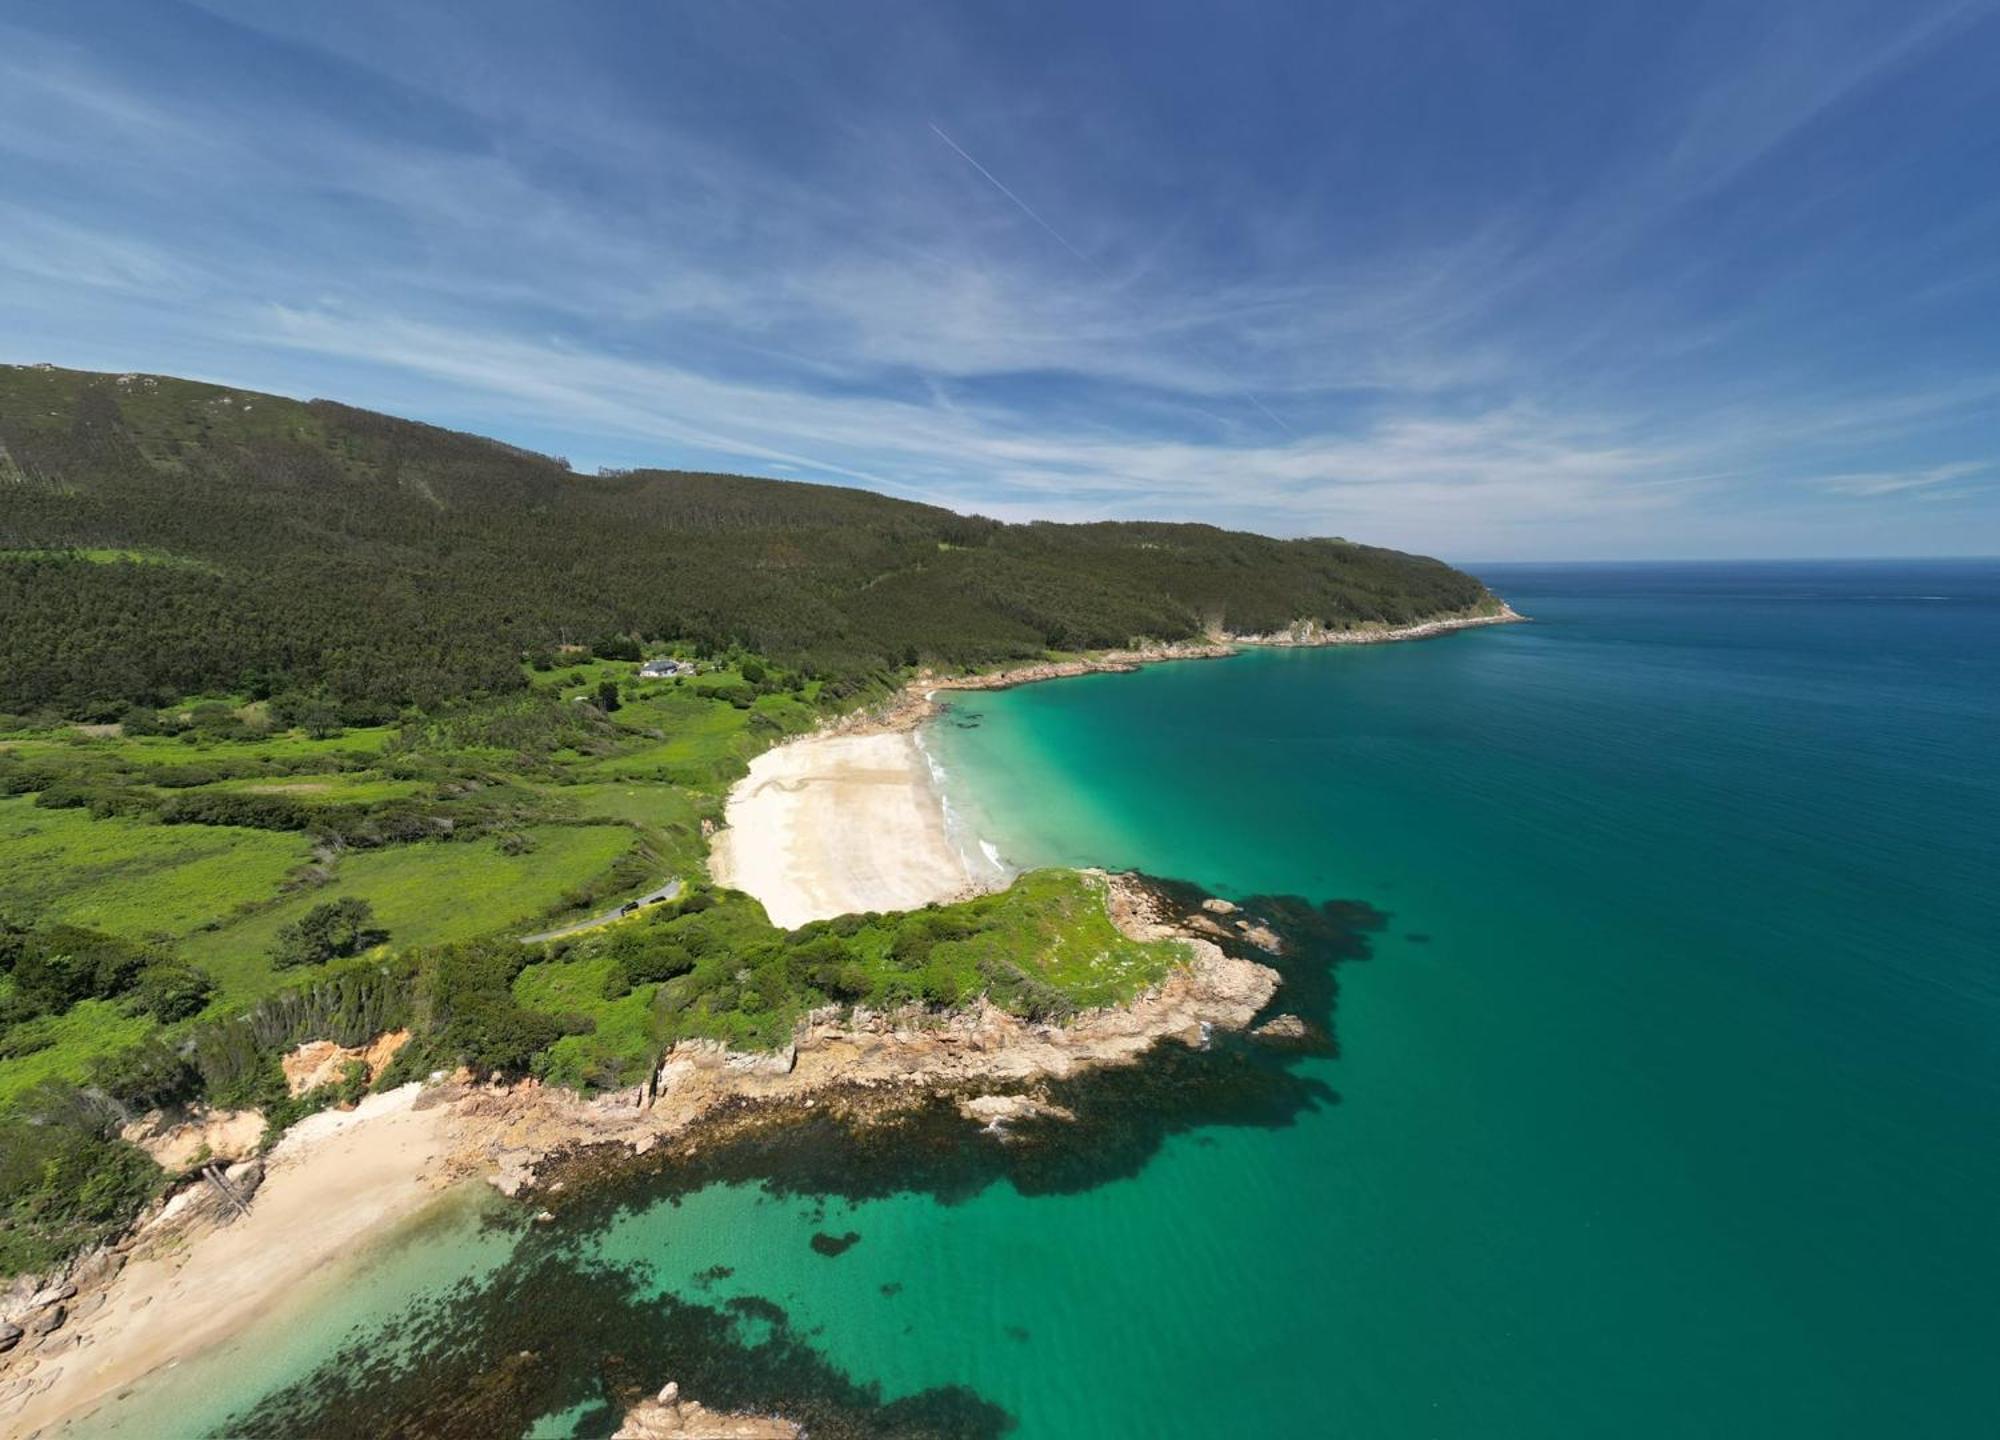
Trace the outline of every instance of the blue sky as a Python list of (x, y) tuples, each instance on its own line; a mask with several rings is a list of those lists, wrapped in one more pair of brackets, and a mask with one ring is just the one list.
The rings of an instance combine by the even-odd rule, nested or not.
[(1365, 539), (1466, 559), (2000, 552), (2000, 8), (1994, 4), (1662, 3), (842, 3), (286, 4), (0, 0), (0, 359), (174, 373), (382, 408), (569, 456), (578, 466), (658, 464), (832, 480), (1010, 518), (1160, 517)]

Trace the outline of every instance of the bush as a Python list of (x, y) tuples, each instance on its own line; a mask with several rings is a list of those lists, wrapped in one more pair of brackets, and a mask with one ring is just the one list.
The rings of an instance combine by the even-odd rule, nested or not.
[(555, 1018), (519, 1005), (512, 993), (513, 980), (533, 957), (523, 946), (500, 942), (475, 942), (418, 952), (412, 1024), (425, 1039), (425, 1049), (435, 1062), (464, 1064), (479, 1073), (526, 1074), (537, 1054), (563, 1036), (563, 1027)]
[(299, 919), (280, 928), (270, 955), (274, 967), (281, 969), (345, 958), (386, 940), (387, 933), (375, 928), (372, 907), (368, 901), (351, 897), (314, 906)]
[(57, 925), (7, 941), (13, 957), (14, 994), (21, 1007), (31, 1013), (61, 1014), (80, 999), (110, 999), (128, 990), (148, 963), (164, 957), (135, 942), (73, 926)]
[(135, 1008), (150, 1014), (162, 1024), (171, 1024), (192, 1017), (204, 1008), (215, 987), (207, 973), (194, 965), (176, 960), (161, 960), (149, 965), (140, 973), (131, 993), (129, 1003)]
[(65, 1095), (45, 1090), (30, 1097), (22, 1113), (0, 1118), (0, 1276), (47, 1270), (66, 1257), (118, 1234), (159, 1190), (163, 1178), (160, 1169), (142, 1150), (114, 1137), (108, 1119), (98, 1117), (72, 1093)]
[(136, 1110), (151, 1109), (193, 1096), (198, 1091), (200, 1076), (191, 1062), (172, 1044), (155, 1035), (126, 1048), (97, 1058), (91, 1065), (91, 1083), (120, 1104)]

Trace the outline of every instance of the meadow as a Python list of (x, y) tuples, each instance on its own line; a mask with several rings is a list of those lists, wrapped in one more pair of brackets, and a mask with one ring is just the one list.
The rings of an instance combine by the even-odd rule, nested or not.
[[(247, 697), (205, 697), (120, 725), (14, 724), (1, 738), (0, 917), (17, 929), (68, 925), (148, 944), (197, 967), (213, 986), (201, 1018), (226, 1016), (314, 978), (315, 967), (283, 969), (273, 960), (280, 933), (317, 907), (344, 900), (366, 902), (384, 954), (487, 937), (509, 938), (601, 911), (676, 877), (698, 882), (704, 874), (703, 820), (719, 820), (723, 793), (762, 747), (817, 723), (816, 683), (722, 662), (687, 680), (639, 681), (632, 661), (585, 658), (529, 675), (527, 694), (329, 734), (274, 727), (268, 707)], [(88, 1083), (95, 1063), (166, 1027), (106, 999), (83, 999), (59, 1016), (38, 1016), (28, 1054), (0, 1053), (0, 1104), (46, 1080)], [(646, 1050), (644, 996), (615, 1005), (597, 998), (594, 981), (556, 975), (524, 981), (523, 997), (596, 1018), (597, 1035), (568, 1037), (555, 1066), (565, 1076), (623, 1073)], [(176, 823), (177, 819), (239, 816), (246, 824)]]

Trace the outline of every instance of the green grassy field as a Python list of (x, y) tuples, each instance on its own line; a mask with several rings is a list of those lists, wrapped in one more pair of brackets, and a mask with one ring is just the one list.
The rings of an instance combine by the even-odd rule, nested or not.
[(205, 924), (224, 921), (240, 907), (272, 897), (290, 872), (309, 858), (309, 847), (300, 835), (224, 827), (168, 826), (118, 818), (92, 819), (87, 811), (40, 809), (24, 796), (0, 800), (0, 908), (19, 918), (73, 924), (118, 934), (184, 936)]
[(363, 804), (427, 794), (435, 789), (434, 784), (425, 781), (389, 779), (365, 772), (352, 772), (222, 780), (209, 787), (215, 790), (284, 796), (310, 804)]
[(36, 1021), (37, 1032), (52, 1042), (45, 1048), (0, 1063), (0, 1108), (47, 1079), (80, 1081), (87, 1075), (92, 1059), (129, 1045), (155, 1027), (148, 1017), (128, 1015), (116, 1003), (87, 999), (72, 1006), (65, 1014)]
[[(517, 699), (446, 715), (413, 738), (398, 726), (359, 727), (318, 739), (295, 730), (260, 735), (264, 706), (217, 696), (250, 730), (123, 735), (113, 726), (20, 727), (0, 735), (0, 778), (14, 765), (84, 792), (63, 809), (37, 805), (32, 793), (0, 797), (0, 915), (31, 926), (67, 923), (138, 939), (160, 939), (216, 982), (206, 1014), (226, 1014), (312, 977), (269, 962), (278, 931), (316, 905), (345, 898), (367, 900), (391, 950), (529, 930), (557, 917), (595, 913), (676, 875), (699, 879), (705, 858), (702, 819), (719, 817), (723, 792), (754, 753), (779, 735), (812, 725), (816, 712), (791, 694), (756, 695), (735, 670), (718, 669), (700, 678), (712, 693), (695, 695), (689, 682), (637, 682), (633, 663), (597, 661), (535, 677), (541, 701)], [(461, 836), (351, 848), (299, 830), (160, 823), (159, 815), (200, 796), (270, 799), (334, 817), (410, 806)], [(30, 1022), (37, 1050), (0, 1061), (0, 1104), (46, 1078), (84, 1080), (92, 1058), (133, 1043), (155, 1024), (110, 1002), (88, 1001)], [(595, 1083), (644, 1061), (650, 1041), (646, 994), (611, 1004), (595, 996), (602, 975), (580, 983), (587, 996), (551, 995), (567, 1011), (590, 1010), (599, 1032), (566, 1039), (550, 1064), (576, 1083)], [(563, 697), (615, 679), (633, 694), (611, 722)]]
[(338, 859), (330, 883), (304, 891), (215, 932), (193, 936), (180, 947), (183, 955), (209, 971), (218, 982), (217, 1009), (252, 1001), (288, 983), (287, 974), (271, 970), (267, 957), (279, 928), (318, 904), (345, 898), (365, 899), (394, 947), (435, 944), (497, 932), (521, 930), (563, 900), (564, 892), (605, 872), (636, 843), (635, 831), (623, 825), (548, 826), (527, 830), (535, 849), (520, 855), (503, 854), (497, 841), (427, 842), (348, 854)]
[(217, 568), (205, 561), (150, 549), (90, 548), (59, 550), (27, 548), (0, 550), (0, 562), (12, 559), (27, 559), (44, 556), (59, 556), (82, 560), (95, 564), (150, 564), (212, 571)]

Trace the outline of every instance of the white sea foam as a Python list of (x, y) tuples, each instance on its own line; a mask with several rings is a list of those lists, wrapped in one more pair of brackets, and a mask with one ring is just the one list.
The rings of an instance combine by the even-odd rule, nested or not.
[(1017, 870), (1007, 862), (994, 844), (973, 832), (953, 803), (949, 788), (950, 773), (933, 752), (920, 729), (913, 733), (913, 740), (924, 760), (942, 813), (946, 835), (957, 852), (966, 875), (977, 883), (1010, 881)]

